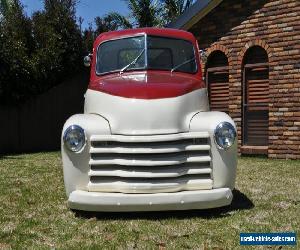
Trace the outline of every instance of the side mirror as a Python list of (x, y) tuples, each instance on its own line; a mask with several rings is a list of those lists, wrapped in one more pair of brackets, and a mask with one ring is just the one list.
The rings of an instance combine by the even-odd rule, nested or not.
[(92, 54), (90, 54), (84, 57), (84, 66), (86, 67), (90, 67), (91, 65), (92, 58), (91, 60)]
[(199, 52), (201, 60), (203, 64), (206, 64), (207, 60), (207, 54), (205, 50), (201, 50), (197, 51)]

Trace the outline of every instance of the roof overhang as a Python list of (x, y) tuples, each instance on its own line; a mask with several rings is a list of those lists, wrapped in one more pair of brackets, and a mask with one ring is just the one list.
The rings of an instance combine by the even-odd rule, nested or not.
[(167, 27), (170, 28), (174, 28), (179, 29), (188, 30), (195, 24), (223, 1), (224, 0), (199, 0), (194, 4), (174, 21), (170, 23)]

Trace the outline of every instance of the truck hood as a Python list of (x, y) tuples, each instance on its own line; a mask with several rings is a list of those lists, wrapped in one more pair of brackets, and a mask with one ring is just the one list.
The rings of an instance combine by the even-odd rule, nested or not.
[(197, 78), (193, 75), (175, 72), (172, 73), (167, 71), (150, 71), (146, 72), (126, 72), (122, 74), (117, 73), (108, 75), (91, 81), (89, 87), (89, 89), (106, 93), (111, 95), (125, 97), (125, 98), (146, 99), (155, 99), (170, 98), (180, 96), (201, 88), (205, 87), (202, 81)]
[(88, 89), (85, 96), (85, 113), (96, 114), (100, 115), (109, 122), (110, 128), (112, 134), (131, 135), (145, 135), (166, 134), (188, 132), (191, 118), (199, 112), (208, 110), (207, 90), (205, 89), (198, 89), (183, 95), (171, 98), (155, 99), (144, 99), (126, 98)]

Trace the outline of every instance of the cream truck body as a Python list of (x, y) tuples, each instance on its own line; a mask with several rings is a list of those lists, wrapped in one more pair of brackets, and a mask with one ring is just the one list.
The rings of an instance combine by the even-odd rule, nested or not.
[(62, 131), (62, 153), (64, 180), (69, 207), (78, 210), (111, 212), (204, 209), (229, 205), (232, 200), (232, 192), (235, 182), (237, 158), (236, 128), (232, 119), (226, 113), (210, 111), (206, 87), (202, 80), (197, 41), (190, 33), (176, 30), (147, 28), (104, 33), (95, 40), (91, 64), (91, 79), (85, 97), (84, 114), (74, 115), (67, 120)]

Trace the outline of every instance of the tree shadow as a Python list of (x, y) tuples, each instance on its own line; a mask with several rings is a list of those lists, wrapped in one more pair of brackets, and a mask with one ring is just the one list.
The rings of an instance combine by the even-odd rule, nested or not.
[(19, 154), (11, 154), (7, 155), (3, 154), (0, 154), (0, 160), (13, 159), (20, 159)]
[(7, 160), (21, 159), (28, 155), (35, 154), (45, 153), (46, 154), (51, 153), (55, 153), (60, 152), (56, 150), (41, 150), (37, 152), (31, 151), (16, 152), (4, 153), (0, 151), (0, 160), (4, 160), (9, 159)]
[(99, 220), (129, 220), (127, 219), (136, 220), (140, 219), (149, 220), (163, 220), (172, 218), (179, 219), (185, 219), (198, 217), (201, 218), (209, 219), (227, 217), (231, 215), (235, 211), (252, 209), (254, 206), (253, 202), (244, 194), (235, 188), (233, 191), (233, 199), (232, 203), (228, 206), (224, 207), (210, 209), (196, 210), (165, 211), (149, 212), (90, 212), (77, 210), (73, 210), (76, 217), (81, 218), (87, 218), (85, 219), (95, 218)]

